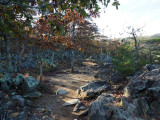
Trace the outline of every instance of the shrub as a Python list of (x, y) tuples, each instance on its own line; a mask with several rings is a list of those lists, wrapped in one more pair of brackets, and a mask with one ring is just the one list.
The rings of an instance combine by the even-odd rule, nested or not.
[(115, 67), (115, 69), (119, 71), (122, 76), (125, 76), (132, 75), (136, 72), (135, 71), (139, 69), (143, 66), (148, 63), (146, 59), (145, 60), (145, 56), (144, 58), (142, 53), (141, 56), (140, 55), (138, 61), (137, 61), (134, 59), (135, 49), (133, 45), (130, 45), (126, 43), (127, 44), (124, 44), (118, 47), (118, 49), (117, 54), (113, 57), (114, 59), (113, 58), (113, 63)]

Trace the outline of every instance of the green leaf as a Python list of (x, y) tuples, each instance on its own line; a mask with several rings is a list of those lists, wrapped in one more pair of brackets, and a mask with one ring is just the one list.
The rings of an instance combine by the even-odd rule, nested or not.
[(115, 1), (115, 3), (114, 1), (112, 5), (116, 7), (117, 11), (118, 9), (119, 4), (120, 5), (119, 1)]
[(61, 6), (59, 5), (58, 4), (58, 9), (61, 10)]
[(119, 1), (115, 1), (115, 3), (114, 1), (112, 5), (116, 7), (117, 11), (118, 9), (119, 4), (120, 6)]

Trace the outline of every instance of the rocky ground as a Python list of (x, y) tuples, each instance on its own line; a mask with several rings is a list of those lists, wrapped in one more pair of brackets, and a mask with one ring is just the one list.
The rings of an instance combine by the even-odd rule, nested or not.
[[(16, 85), (17, 90), (13, 90), (9, 92), (4, 92), (0, 91), (0, 105), (1, 119), (4, 120), (160, 120), (159, 106), (160, 102), (159, 103), (160, 86), (159, 82), (160, 74), (160, 67), (155, 65), (149, 65), (145, 66), (142, 70), (138, 71), (134, 76), (130, 76), (125, 79), (119, 76), (117, 72), (113, 72), (111, 64), (105, 64), (100, 66), (90, 60), (87, 60), (80, 65), (77, 64), (75, 68), (75, 73), (71, 73), (69, 68), (67, 67), (60, 68), (53, 72), (46, 72), (43, 77), (42, 85), (39, 87), (37, 86), (38, 82), (32, 77), (24, 76), (20, 74), (13, 80), (15, 87)], [(5, 84), (1, 86), (4, 87)]]

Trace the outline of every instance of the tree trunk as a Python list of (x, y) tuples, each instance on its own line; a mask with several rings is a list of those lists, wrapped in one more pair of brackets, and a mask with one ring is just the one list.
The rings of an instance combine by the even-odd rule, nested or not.
[(134, 61), (136, 65), (136, 60), (137, 62), (139, 58), (138, 45), (137, 39), (134, 33), (131, 35), (133, 35), (135, 42), (135, 54), (134, 58), (135, 56), (135, 61)]
[(7, 62), (8, 60), (7, 64), (8, 72), (11, 73), (12, 71), (11, 59), (10, 48), (10, 39), (7, 37), (5, 37), (5, 39), (7, 42), (7, 46), (6, 50), (7, 52), (8, 58)]
[[(72, 49), (71, 55), (72, 53), (71, 58), (71, 73), (74, 73), (74, 50)], [(75, 29), (75, 23), (73, 23), (73, 24), (72, 28), (73, 26), (72, 30), (72, 40), (74, 43), (74, 39)]]
[(100, 60), (102, 64), (102, 55), (103, 51), (102, 46), (102, 40), (101, 43), (101, 53)]
[(74, 51), (73, 49), (71, 55), (72, 53), (72, 57), (70, 58), (72, 58), (71, 63), (71, 73), (74, 73)]
[(40, 62), (40, 83), (39, 83), (41, 86), (42, 80), (43, 70), (42, 59)]
[(81, 44), (81, 59), (83, 59), (83, 55), (82, 46)]
[(3, 37), (1, 37), (1, 55), (4, 55), (4, 51), (3, 44)]
[(54, 51), (52, 51), (51, 64), (52, 68), (53, 67), (54, 57)]
[(149, 62), (152, 63), (153, 61), (152, 60), (152, 56), (151, 52), (152, 52), (150, 48), (149, 51)]

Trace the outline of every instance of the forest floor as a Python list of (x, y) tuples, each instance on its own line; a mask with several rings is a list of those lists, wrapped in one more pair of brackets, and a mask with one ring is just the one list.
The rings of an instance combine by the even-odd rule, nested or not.
[[(42, 94), (43, 95), (39, 98), (34, 100), (34, 104), (30, 111), (30, 119), (33, 120), (42, 120), (78, 120), (85, 119), (84, 117), (82, 118), (78, 117), (79, 115), (82, 111), (78, 112), (73, 112), (74, 105), (70, 106), (67, 106), (63, 107), (62, 104), (66, 102), (65, 101), (72, 99), (79, 98), (78, 94), (77, 93), (77, 89), (79, 89), (81, 85), (82, 86), (92, 81), (96, 80), (98, 79), (94, 78), (94, 75), (97, 71), (97, 64), (90, 61), (86, 61), (81, 64), (83, 65), (75, 65), (75, 73), (71, 73), (70, 70), (69, 66), (64, 65), (64, 66), (59, 68), (53, 72), (49, 72), (45, 73), (40, 91)], [(70, 93), (63, 95), (56, 95), (56, 91), (60, 88), (61, 88), (68, 91)], [(85, 102), (84, 100), (84, 103), (89, 104), (89, 102), (87, 101)]]

